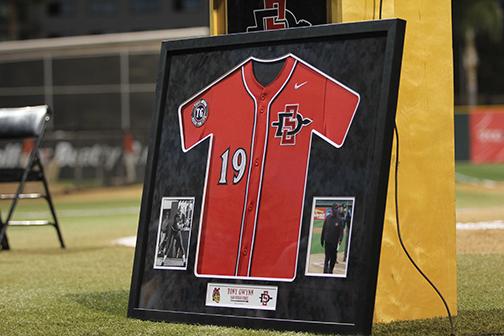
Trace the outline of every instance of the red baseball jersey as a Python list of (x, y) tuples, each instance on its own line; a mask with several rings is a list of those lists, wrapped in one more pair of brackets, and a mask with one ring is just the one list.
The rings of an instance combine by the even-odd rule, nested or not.
[[(250, 58), (205, 88), (180, 106), (179, 115), (182, 148), (185, 153), (206, 139), (210, 139), (206, 177), (201, 214), (195, 272), (197, 276), (267, 279), (282, 281), (291, 281), (295, 278), (305, 189), (312, 137), (313, 133), (337, 148), (342, 146), (359, 103), (360, 95), (290, 53), (280, 59), (267, 61)], [(284, 59), (283, 67), (274, 80), (265, 87), (254, 78), (253, 62), (272, 62)]]

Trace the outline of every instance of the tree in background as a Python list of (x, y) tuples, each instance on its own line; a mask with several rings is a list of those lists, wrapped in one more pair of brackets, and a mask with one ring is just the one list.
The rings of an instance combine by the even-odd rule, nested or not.
[(463, 46), (462, 61), (465, 73), (465, 91), (467, 99), (467, 104), (473, 106), (477, 104), (478, 92), (478, 83), (477, 78), (478, 72), (478, 52), (476, 46), (476, 37), (480, 34), (488, 36), (492, 41), (497, 42), (501, 40), (503, 27), (503, 14), (501, 5), (499, 0), (457, 0), (453, 2), (453, 11), (454, 33), (457, 38), (463, 41)]

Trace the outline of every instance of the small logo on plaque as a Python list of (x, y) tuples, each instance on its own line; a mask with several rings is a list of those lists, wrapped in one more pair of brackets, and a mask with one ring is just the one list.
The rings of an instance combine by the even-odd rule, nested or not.
[(219, 303), (221, 298), (220, 292), (220, 288), (214, 288), (213, 291), (212, 296), (212, 300), (217, 303)]
[(269, 301), (273, 299), (268, 293), (268, 291), (263, 291), (260, 296), (260, 301), (263, 306), (265, 306), (267, 305)]

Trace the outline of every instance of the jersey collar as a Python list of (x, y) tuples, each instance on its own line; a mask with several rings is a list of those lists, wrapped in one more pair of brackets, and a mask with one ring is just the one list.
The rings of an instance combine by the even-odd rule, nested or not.
[(265, 86), (261, 85), (254, 76), (253, 69), (253, 60), (266, 63), (276, 61), (279, 59), (271, 60), (263, 60), (251, 59), (246, 62), (243, 66), (244, 81), (250, 91), (257, 99), (268, 100), (275, 96), (277, 92), (281, 89), (288, 80), (297, 62), (292, 56), (285, 57), (283, 66), (277, 76), (272, 82)]

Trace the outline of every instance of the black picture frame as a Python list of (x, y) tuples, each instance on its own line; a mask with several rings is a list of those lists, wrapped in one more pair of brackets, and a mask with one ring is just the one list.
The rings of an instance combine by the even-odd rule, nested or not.
[[(161, 52), (156, 93), (156, 104), (153, 118), (136, 245), (127, 316), (147, 320), (210, 324), (256, 328), (354, 334), (371, 334), (385, 207), (402, 56), (403, 45), (406, 22), (398, 19), (354, 23), (324, 25), (313, 27), (251, 33), (163, 42)], [(366, 172), (365, 201), (360, 196), (356, 198), (354, 227), (365, 229), (356, 233), (356, 250), (350, 261), (350, 277), (340, 280), (310, 278), (300, 271), (294, 282), (279, 285), (279, 300), (285, 300), (286, 296), (280, 296), (282, 290), (289, 291), (291, 303), (301, 307), (304, 300), (309, 300), (323, 280), (323, 286), (335, 286), (335, 294), (342, 285), (350, 293), (335, 311), (341, 313), (340, 309), (347, 309), (352, 323), (327, 322), (332, 313), (321, 307), (309, 316), (284, 318), (296, 310), (291, 308), (280, 317), (273, 312), (247, 312), (242, 309), (204, 307), (205, 299), (202, 291), (212, 279), (195, 278), (190, 270), (179, 272), (171, 278), (171, 273), (152, 273), (152, 242), (152, 230), (156, 231), (159, 211), (158, 200), (166, 196), (172, 197), (189, 195), (166, 195), (160, 186), (164, 181), (157, 167), (166, 160), (165, 151), (180, 151), (180, 147), (172, 149), (161, 146), (163, 137), (178, 139), (180, 134), (170, 134), (167, 128), (176, 133), (176, 128), (166, 121), (175, 121), (174, 102), (167, 102), (168, 93), (175, 90), (170, 85), (173, 58), (217, 52), (226, 54), (238, 51), (248, 53), (255, 48), (261, 49), (263, 54), (295, 45), (317, 43), (318, 47), (334, 42), (345, 50), (351, 47), (354, 53), (359, 51), (360, 42), (365, 47), (370, 42), (374, 47), (347, 57), (353, 61), (356, 69), (362, 68), (359, 73), (347, 73), (348, 78), (375, 74), (372, 80), (376, 87), (365, 89), (374, 100), (360, 106), (373, 121), (372, 125), (361, 124), (372, 129), (373, 136), (370, 140), (365, 163)], [(174, 308), (145, 307), (140, 305), (142, 286), (150, 275), (155, 276), (158, 282), (168, 281), (171, 287), (182, 282), (191, 284), (180, 293), (176, 302), (186, 301), (195, 306), (193, 311)], [(270, 282), (225, 279), (222, 283), (249, 285), (272, 285)], [(309, 210), (303, 217), (302, 235), (307, 237), (309, 233)], [(346, 186), (364, 177), (353, 175), (345, 179)], [(379, 69), (373, 72), (366, 67), (374, 62)], [(357, 78), (359, 83), (366, 83), (368, 78)], [(297, 247), (306, 250), (306, 240)], [(304, 207), (311, 208), (310, 201), (305, 200)], [(176, 103), (177, 105), (189, 97), (183, 96)], [(194, 223), (193, 229), (198, 230), (198, 223)], [(160, 293), (167, 289), (157, 287)], [(191, 246), (195, 246), (194, 237), (191, 241)], [(320, 55), (328, 51), (320, 49)], [(347, 156), (352, 157), (350, 147)], [(304, 263), (302, 253), (299, 262)], [(304, 266), (298, 265), (298, 269), (304, 270)], [(163, 269), (155, 272), (171, 272)], [(305, 288), (314, 288), (308, 293)], [(199, 210), (195, 208), (195, 219)], [(195, 260), (189, 259), (189, 264)]]

